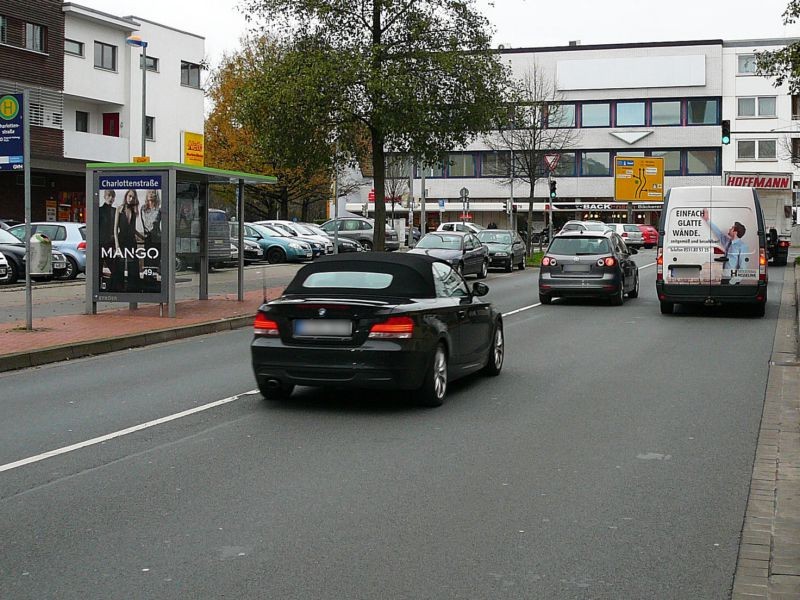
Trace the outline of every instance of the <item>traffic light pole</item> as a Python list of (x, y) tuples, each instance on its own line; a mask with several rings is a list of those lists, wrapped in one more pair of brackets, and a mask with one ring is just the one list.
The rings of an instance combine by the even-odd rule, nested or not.
[[(548, 193), (550, 197), (547, 205), (548, 209), (548, 240), (553, 240), (553, 222), (552, 215), (553, 207), (552, 205), (555, 198), (552, 194), (552, 172), (550, 169), (548, 172)], [(529, 236), (530, 234), (530, 226), (529, 228)]]

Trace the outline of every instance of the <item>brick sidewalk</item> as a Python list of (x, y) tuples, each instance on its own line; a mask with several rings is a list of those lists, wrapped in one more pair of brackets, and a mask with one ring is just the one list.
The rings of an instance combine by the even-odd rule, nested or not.
[[(26, 331), (24, 321), (0, 324), (0, 372), (103, 353), (246, 326), (252, 323), (256, 311), (263, 299), (263, 290), (245, 292), (243, 301), (239, 302), (235, 294), (213, 296), (206, 300), (195, 300), (176, 302), (176, 318), (160, 317), (158, 305), (145, 305), (135, 310), (125, 308), (106, 311), (93, 315), (81, 314), (34, 318), (32, 331)], [(276, 298), (283, 291), (283, 287), (267, 289), (267, 298)]]

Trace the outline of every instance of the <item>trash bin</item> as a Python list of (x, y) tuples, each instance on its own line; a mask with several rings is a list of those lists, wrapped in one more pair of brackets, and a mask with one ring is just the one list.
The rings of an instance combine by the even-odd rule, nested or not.
[(31, 275), (52, 275), (52, 242), (48, 237), (40, 233), (36, 233), (31, 236), (30, 243), (30, 259), (27, 261), (29, 270)]

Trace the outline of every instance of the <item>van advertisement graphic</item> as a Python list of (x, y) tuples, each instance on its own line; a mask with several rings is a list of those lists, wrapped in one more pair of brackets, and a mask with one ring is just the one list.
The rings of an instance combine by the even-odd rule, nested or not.
[(162, 197), (162, 175), (121, 174), (117, 175), (102, 175), (97, 178), (99, 200), (96, 259), (98, 278), (95, 296), (100, 301), (159, 301), (165, 290), (162, 284), (162, 259), (167, 253), (167, 236), (162, 234), (167, 205)]
[(728, 207), (712, 208), (691, 206), (672, 208), (665, 228), (664, 249), (664, 281), (668, 284), (707, 285), (757, 285), (759, 277), (759, 248), (756, 216), (750, 207)]

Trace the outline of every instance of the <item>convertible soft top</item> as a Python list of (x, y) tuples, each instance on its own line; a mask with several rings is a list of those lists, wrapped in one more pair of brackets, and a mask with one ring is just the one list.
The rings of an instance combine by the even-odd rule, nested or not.
[(312, 275), (316, 273), (343, 272), (370, 272), (391, 274), (393, 278), (389, 287), (382, 289), (357, 289), (358, 295), (401, 297), (410, 298), (436, 298), (436, 293), (431, 265), (436, 262), (444, 262), (429, 256), (400, 253), (367, 252), (369, 253), (352, 253), (324, 256), (301, 268), (284, 291), (284, 295), (343, 295), (352, 294), (354, 290), (347, 288), (325, 288), (323, 292), (318, 288), (305, 287), (304, 282)]

